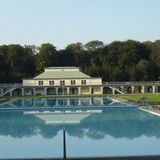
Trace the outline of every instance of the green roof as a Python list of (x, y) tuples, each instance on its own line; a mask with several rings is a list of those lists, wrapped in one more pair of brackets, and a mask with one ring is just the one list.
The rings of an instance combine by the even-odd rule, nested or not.
[(32, 79), (82, 79), (89, 78), (91, 77), (79, 71), (46, 71), (37, 76)]

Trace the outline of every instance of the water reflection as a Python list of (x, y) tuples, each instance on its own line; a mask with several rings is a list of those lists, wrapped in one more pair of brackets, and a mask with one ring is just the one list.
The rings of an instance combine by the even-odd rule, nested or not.
[(116, 101), (111, 100), (111, 99), (100, 97), (93, 97), (91, 98), (46, 98), (28, 99), (22, 99), (11, 101), (7, 104), (0, 107), (6, 107), (10, 108), (17, 107), (52, 107), (65, 106), (63, 107), (72, 106), (121, 106), (121, 105), (125, 106), (127, 104), (123, 104)]
[[(65, 129), (68, 135), (80, 138), (83, 138), (85, 135), (91, 139), (103, 139), (107, 134), (117, 139), (125, 137), (131, 139), (139, 137), (143, 135), (150, 137), (154, 136), (159, 139), (160, 135), (160, 117), (153, 116), (136, 109), (121, 109), (115, 108), (117, 109), (109, 109), (105, 112), (97, 114), (76, 114), (68, 115), (68, 120), (66, 117), (62, 119), (63, 116), (66, 116), (66, 114), (62, 115), (58, 114), (57, 116), (55, 115), (24, 115), (23, 113), (17, 112), (13, 113), (9, 112), (0, 112), (0, 135), (8, 136), (9, 135), (16, 138), (28, 137), (39, 134), (46, 138), (51, 138), (57, 135), (59, 131)], [(53, 121), (57, 121), (59, 123), (54, 123)], [(45, 123), (48, 121), (50, 123)]]

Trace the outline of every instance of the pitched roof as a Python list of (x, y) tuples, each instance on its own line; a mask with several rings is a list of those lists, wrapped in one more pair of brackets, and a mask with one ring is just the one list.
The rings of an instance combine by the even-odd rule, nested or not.
[(79, 69), (79, 67), (71, 66), (66, 66), (68, 67), (64, 66), (65, 67), (48, 67), (44, 69)]
[(46, 71), (35, 77), (32, 79), (82, 79), (89, 78), (91, 77), (83, 73), (78, 70), (74, 70), (72, 71)]

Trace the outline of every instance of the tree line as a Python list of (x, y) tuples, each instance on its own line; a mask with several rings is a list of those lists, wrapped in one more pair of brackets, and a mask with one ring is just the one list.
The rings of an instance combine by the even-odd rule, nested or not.
[(23, 46), (18, 44), (4, 45), (0, 45), (0, 83), (9, 83), (22, 82), (22, 78), (31, 78), (37, 75), (43, 71), (45, 67), (54, 66), (76, 66), (80, 67), (82, 71), (91, 76), (96, 77), (102, 77), (104, 81), (151, 81), (160, 79), (160, 40), (154, 41), (141, 42), (133, 40), (121, 41), (115, 41), (111, 43), (106, 45), (102, 42), (97, 40), (93, 40), (83, 45), (81, 42), (69, 44), (65, 49), (57, 50), (55, 46), (49, 43), (45, 43), (39, 46), (31, 45), (27, 45)]

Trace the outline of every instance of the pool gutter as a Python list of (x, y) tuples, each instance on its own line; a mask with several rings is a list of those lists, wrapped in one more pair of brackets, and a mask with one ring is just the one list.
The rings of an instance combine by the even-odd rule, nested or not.
[(148, 113), (150, 113), (157, 116), (160, 116), (160, 113), (157, 113), (153, 111), (145, 109), (141, 107), (137, 108)]

